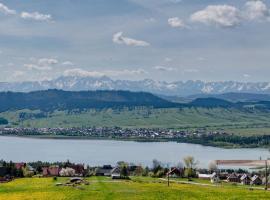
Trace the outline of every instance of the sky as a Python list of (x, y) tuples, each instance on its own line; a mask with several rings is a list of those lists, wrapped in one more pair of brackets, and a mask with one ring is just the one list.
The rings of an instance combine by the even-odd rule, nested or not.
[(233, 81), (254, 82), (269, 81), (270, 67), (270, 0), (147, 0), (9, 0), (0, 0), (0, 82), (43, 80), (51, 79), (61, 76), (108, 76), (114, 79), (121, 79), (134, 80), (151, 79), (170, 82), (175, 81), (197, 80), (210, 81)]

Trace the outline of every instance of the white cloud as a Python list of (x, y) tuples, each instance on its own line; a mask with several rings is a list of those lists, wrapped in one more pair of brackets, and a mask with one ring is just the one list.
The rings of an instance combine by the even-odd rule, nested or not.
[(25, 75), (25, 72), (21, 71), (14, 71), (12, 75), (13, 78), (17, 78)]
[(28, 70), (32, 70), (47, 71), (52, 70), (52, 66), (58, 65), (59, 61), (53, 58), (42, 58), (38, 59), (34, 58), (30, 58), (31, 64), (24, 64), (24, 68), (25, 66)]
[(104, 71), (104, 74), (110, 76), (114, 76), (129, 75), (136, 75), (147, 74), (147, 72), (145, 70), (141, 69), (131, 70), (125, 69), (123, 70), (110, 70)]
[(149, 23), (153, 23), (156, 22), (156, 19), (152, 17), (150, 18), (145, 19), (145, 22)]
[(244, 17), (249, 20), (263, 20), (269, 18), (270, 14), (270, 12), (267, 6), (263, 1), (258, 0), (256, 1), (250, 1), (246, 2), (245, 7), (244, 13)]
[(42, 58), (37, 60), (38, 65), (47, 66), (51, 65), (55, 65), (58, 64), (58, 60), (57, 60), (53, 58)]
[(200, 71), (197, 69), (185, 69), (184, 72), (187, 73), (198, 73)]
[(114, 70), (96, 71), (89, 71), (79, 68), (75, 68), (73, 69), (69, 69), (64, 71), (64, 76), (73, 76), (90, 77), (94, 77), (109, 76), (113, 76), (130, 75), (136, 75), (144, 74), (148, 73), (144, 70), (143, 69), (131, 70), (126, 69), (122, 70)]
[(155, 66), (154, 69), (161, 71), (175, 71), (175, 69), (171, 67), (159, 66)]
[(184, 22), (180, 19), (177, 17), (172, 17), (174, 18), (170, 18), (168, 19), (168, 23), (171, 27), (178, 28), (182, 28), (186, 27)]
[(248, 74), (243, 74), (243, 77), (246, 78), (250, 78), (252, 76)]
[(147, 42), (143, 41), (130, 38), (126, 37), (123, 36), (123, 32), (119, 32), (113, 35), (113, 42), (117, 44), (124, 44), (130, 46), (141, 46), (143, 47), (151, 45)]
[(177, 4), (182, 2), (184, 0), (171, 0), (171, 2)]
[(169, 57), (167, 57), (163, 60), (166, 62), (170, 62), (174, 60), (173, 59)]
[(8, 15), (15, 15), (16, 13), (16, 11), (8, 8), (7, 6), (1, 3), (0, 4), (0, 12), (5, 14)]
[(24, 64), (24, 68), (25, 66), (28, 70), (32, 70), (47, 71), (52, 70), (52, 67), (50, 66), (39, 66), (35, 64)]
[(96, 71), (89, 71), (78, 68), (73, 68), (75, 69), (69, 69), (64, 71), (64, 76), (74, 76), (87, 77), (91, 76), (89, 77), (97, 77), (104, 76), (104, 74)]
[(204, 57), (198, 57), (197, 60), (200, 61), (206, 61), (206, 58)]
[(51, 15), (47, 14), (42, 14), (38, 12), (28, 13), (30, 12), (22, 12), (21, 14), (21, 18), (29, 20), (42, 21), (48, 21), (52, 20), (52, 19)]
[(9, 67), (13, 67), (14, 65), (14, 63), (10, 62), (7, 64)]
[(191, 15), (191, 21), (196, 22), (198, 22), (209, 25), (215, 25), (223, 27), (232, 27), (238, 25), (241, 21), (241, 14), (240, 10), (235, 7), (228, 5), (210, 5), (205, 8), (205, 9), (198, 11)]
[(66, 61), (62, 62), (62, 65), (67, 66), (73, 66), (75, 64), (73, 62), (69, 61)]

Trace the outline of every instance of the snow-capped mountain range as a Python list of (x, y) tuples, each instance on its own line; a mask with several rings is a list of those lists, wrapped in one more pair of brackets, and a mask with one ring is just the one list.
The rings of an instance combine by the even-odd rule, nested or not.
[(233, 81), (217, 82), (191, 81), (182, 81), (172, 82), (156, 81), (149, 79), (142, 80), (138, 81), (122, 80), (113, 80), (108, 77), (91, 77), (69, 76), (64, 76), (51, 80), (44, 81), (12, 82), (0, 82), (0, 91), (8, 91), (25, 92), (41, 90), (52, 89), (58, 89), (70, 91), (97, 90), (118, 90), (141, 91), (150, 92), (155, 94), (173, 96), (185, 96), (197, 94), (219, 94), (232, 92), (241, 93), (247, 93), (270, 94), (270, 82), (237, 82)]

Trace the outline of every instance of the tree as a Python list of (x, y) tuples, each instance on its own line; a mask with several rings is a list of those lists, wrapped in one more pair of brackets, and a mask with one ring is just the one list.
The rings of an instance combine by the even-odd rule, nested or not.
[(7, 119), (0, 117), (0, 125), (7, 125), (9, 123)]
[(210, 162), (208, 166), (208, 168), (210, 172), (211, 173), (212, 173), (217, 170), (217, 167), (216, 162)]
[(153, 173), (155, 174), (162, 169), (162, 163), (159, 161), (155, 159), (153, 161)]
[(122, 165), (120, 169), (120, 172), (121, 176), (126, 177), (128, 176), (128, 170), (126, 165)]
[(150, 172), (149, 167), (146, 167), (143, 171), (142, 176), (148, 176), (149, 174), (149, 170)]
[(194, 171), (190, 168), (186, 168), (184, 172), (185, 177), (189, 178), (187, 179), (190, 180), (190, 178), (194, 175)]
[(193, 169), (197, 167), (195, 166), (199, 163), (196, 161), (195, 162), (195, 158), (191, 156), (188, 156), (184, 158), (185, 167), (188, 168)]
[(138, 176), (142, 176), (142, 175), (144, 171), (143, 167), (141, 166), (137, 166), (134, 172), (134, 175)]
[(194, 177), (196, 174), (195, 170), (193, 170), (197, 167), (195, 166), (199, 163), (196, 161), (195, 162), (195, 158), (191, 156), (188, 156), (184, 158), (185, 167), (186, 167), (185, 171), (185, 175), (190, 181), (190, 177)]
[(124, 177), (127, 177), (128, 175), (128, 168), (129, 164), (123, 161), (119, 161), (118, 160), (117, 165), (120, 169), (120, 175)]

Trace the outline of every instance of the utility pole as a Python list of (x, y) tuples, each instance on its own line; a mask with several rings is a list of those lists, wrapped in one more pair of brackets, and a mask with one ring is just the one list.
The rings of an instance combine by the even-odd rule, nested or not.
[(267, 173), (268, 167), (268, 160), (266, 160), (265, 163), (265, 190), (268, 190), (268, 171)]
[(167, 182), (168, 188), (170, 185), (170, 180), (169, 179), (170, 173), (167, 173), (167, 180), (168, 178)]

